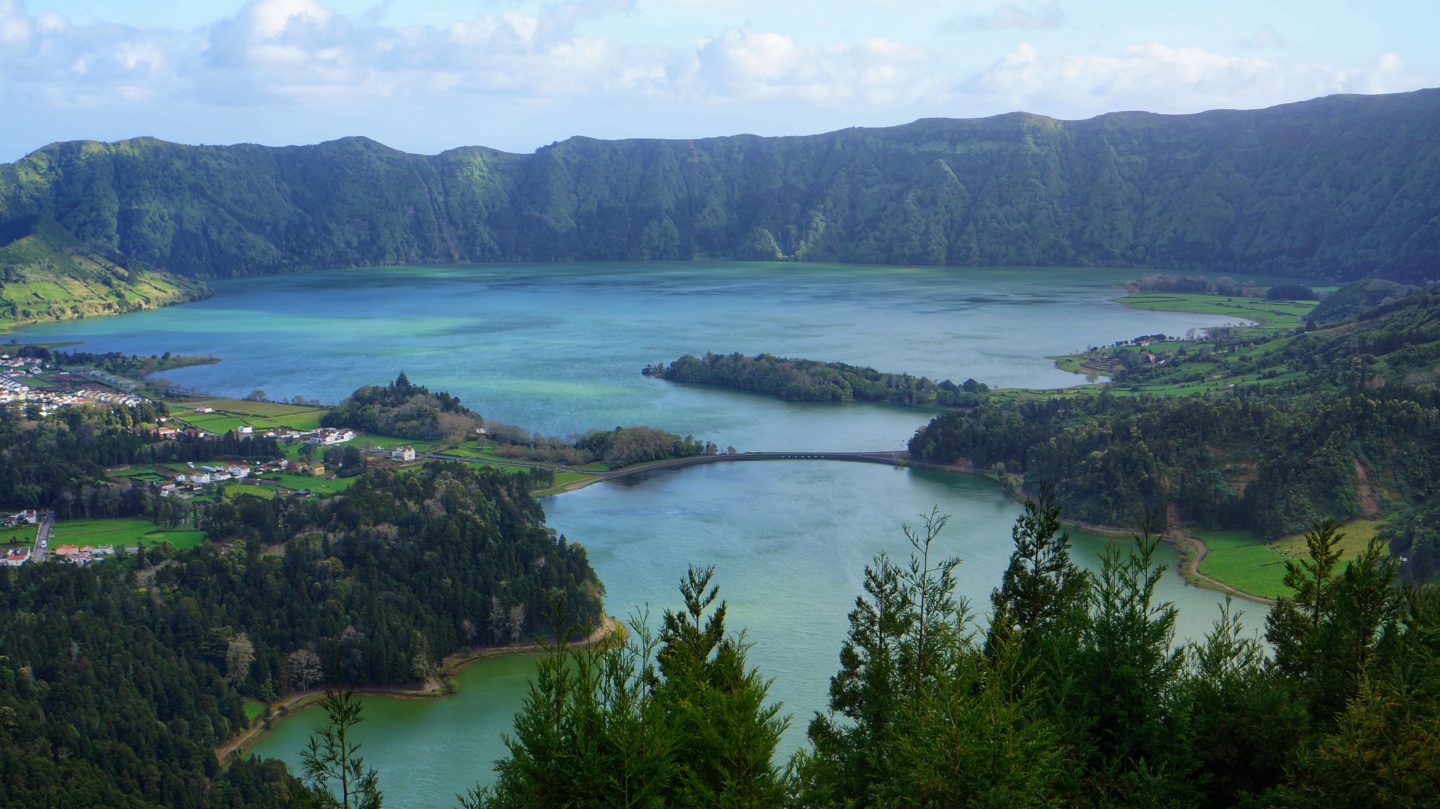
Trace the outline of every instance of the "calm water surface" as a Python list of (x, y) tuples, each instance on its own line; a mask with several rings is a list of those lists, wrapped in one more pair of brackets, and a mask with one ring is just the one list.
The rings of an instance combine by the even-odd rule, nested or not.
[[(968, 377), (999, 386), (1058, 387), (1083, 381), (1056, 369), (1046, 357), (1130, 337), (1221, 324), (1224, 318), (1132, 311), (1109, 300), (1135, 271), (923, 269), (743, 264), (607, 264), (365, 270), (218, 282), (212, 300), (171, 309), (29, 328), (27, 339), (82, 340), (88, 350), (215, 355), (222, 363), (172, 372), (173, 381), (220, 394), (243, 395), (254, 389), (335, 402), (360, 385), (387, 381), (403, 368), (415, 382), (451, 391), (485, 416), (553, 434), (644, 423), (750, 450), (879, 450), (900, 448), (928, 414), (886, 407), (795, 405), (724, 391), (681, 387), (639, 376), (640, 367), (690, 353), (737, 351), (834, 360), (961, 381)], [(1016, 505), (981, 478), (861, 464), (778, 462), (699, 466), (593, 487), (545, 501), (550, 524), (585, 547), (608, 590), (608, 610), (622, 618), (649, 604), (652, 620), (677, 602), (676, 585), (689, 563), (715, 564), (731, 627), (754, 643), (749, 660), (774, 679), (772, 694), (794, 718), (784, 748), (796, 749), (812, 713), (821, 709), (864, 567), (879, 551), (902, 557), (909, 552), (899, 526), (935, 506), (952, 517), (942, 551), (961, 557), (960, 588), (982, 612), (1008, 558)], [(380, 769), (388, 807), (453, 806), (453, 795), (490, 776), (491, 761), (505, 753), (499, 738), (523, 698), (533, 659), (511, 658), (477, 664), (460, 674), (458, 695), (437, 701), (367, 699), (362, 735), (367, 761)], [(1212, 622), (1219, 599), (1170, 575), (1160, 594), (1181, 607), (1181, 637), (1198, 637)], [(321, 716), (310, 710), (282, 722), (256, 751), (292, 763)], [(1076, 537), (1078, 560), (1092, 569), (1104, 540)]]

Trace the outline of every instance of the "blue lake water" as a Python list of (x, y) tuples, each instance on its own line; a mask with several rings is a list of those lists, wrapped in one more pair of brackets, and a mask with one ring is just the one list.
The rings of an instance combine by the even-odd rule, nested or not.
[[(1135, 311), (1111, 301), (1135, 271), (876, 267), (704, 263), (694, 264), (506, 265), (345, 271), (217, 282), (215, 298), (183, 307), (27, 328), (25, 339), (82, 340), (87, 350), (215, 355), (221, 363), (171, 372), (172, 381), (214, 393), (338, 401), (359, 385), (387, 382), (403, 369), (417, 383), (452, 392), (485, 416), (554, 435), (643, 423), (749, 450), (899, 450), (930, 414), (868, 405), (795, 405), (750, 395), (676, 385), (640, 376), (640, 367), (690, 353), (737, 351), (840, 361), (960, 382), (971, 377), (995, 386), (1058, 387), (1084, 382), (1045, 358), (1144, 334), (1175, 333), (1228, 322), (1220, 317)], [(774, 680), (771, 693), (794, 718), (785, 749), (800, 747), (810, 715), (821, 709), (865, 566), (876, 553), (907, 554), (900, 525), (935, 507), (952, 516), (940, 550), (961, 557), (960, 590), (981, 613), (1010, 553), (1010, 527), (1020, 507), (981, 477), (860, 464), (790, 461), (700, 466), (600, 485), (545, 500), (549, 524), (584, 546), (607, 589), (608, 610), (623, 619), (648, 603), (653, 617), (676, 604), (676, 584), (690, 562), (715, 565), (731, 626), (753, 643), (749, 660)], [(474, 665), (459, 676), (459, 694), (439, 701), (368, 699), (361, 733), (368, 762), (380, 768), (388, 807), (452, 806), (454, 794), (489, 776), (534, 661), (513, 657)], [(1180, 636), (1197, 639), (1215, 618), (1218, 595), (1191, 587), (1174, 574), (1165, 578), (1160, 595), (1180, 606)], [(292, 763), (320, 717), (308, 710), (280, 723), (256, 750)], [(1076, 536), (1076, 558), (1093, 569), (1105, 539)]]

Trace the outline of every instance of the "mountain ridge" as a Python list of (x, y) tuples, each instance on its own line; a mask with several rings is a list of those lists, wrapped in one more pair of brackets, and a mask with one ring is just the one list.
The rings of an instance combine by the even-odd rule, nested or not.
[(208, 277), (356, 266), (497, 261), (755, 259), (939, 265), (1115, 266), (1294, 275), (1345, 280), (1373, 275), (1411, 282), (1440, 279), (1440, 88), (1384, 96), (1331, 96), (1259, 110), (1219, 110), (1175, 116), (1124, 110), (1073, 122), (1020, 112), (984, 118), (920, 120), (890, 128), (851, 128), (803, 136), (732, 135), (690, 140), (567, 138), (525, 155), (466, 145), (431, 155), (410, 154), (358, 135), (306, 146), (184, 146), (146, 137), (117, 142), (75, 141), (48, 145), (0, 169), (0, 223), (29, 214), (51, 216), (95, 252), (184, 275)]

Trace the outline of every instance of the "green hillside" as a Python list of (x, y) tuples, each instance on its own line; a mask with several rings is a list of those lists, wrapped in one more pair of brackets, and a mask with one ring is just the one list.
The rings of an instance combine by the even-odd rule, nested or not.
[[(1327, 327), (1207, 343), (1151, 343), (1142, 351), (1165, 362), (1120, 363), (1110, 383), (1075, 393), (988, 396), (975, 407), (947, 412), (916, 433), (908, 448), (917, 459), (944, 464), (967, 462), (984, 469), (1003, 468), (1037, 489), (1048, 482), (1071, 518), (1110, 525), (1139, 526), (1147, 519), (1154, 528), (1243, 529), (1265, 539), (1304, 530), (1322, 516), (1343, 520), (1389, 518), (1383, 534), (1406, 559), (1405, 573), (1424, 579), (1440, 568), (1440, 534), (1434, 529), (1440, 465), (1440, 290), (1433, 287)], [(1117, 361), (1142, 349), (1117, 345), (1106, 354)]]
[(432, 156), (407, 154), (359, 137), (302, 147), (184, 146), (152, 140), (55, 143), (0, 169), (0, 221), (33, 214), (50, 215), (91, 249), (185, 275), (233, 275), (310, 268), (462, 261), (747, 258), (937, 265), (1113, 265), (1278, 273), (1350, 280), (1376, 273), (1402, 281), (1436, 278), (1440, 260), (1440, 89), (1384, 96), (1336, 96), (1255, 111), (1217, 111), (1185, 116), (1119, 113), (1073, 122), (1020, 113), (970, 120), (929, 119), (887, 129), (851, 129), (801, 138), (724, 137), (690, 141), (568, 139), (525, 156), (467, 147)]
[(52, 219), (31, 216), (11, 221), (0, 229), (0, 330), (17, 324), (123, 312), (190, 300), (209, 294), (202, 283), (159, 271), (140, 269), (128, 270), (83, 246)]

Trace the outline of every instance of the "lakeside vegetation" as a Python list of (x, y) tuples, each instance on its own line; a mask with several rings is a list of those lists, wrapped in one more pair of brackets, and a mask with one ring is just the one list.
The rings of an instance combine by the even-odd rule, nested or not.
[(680, 383), (705, 384), (770, 395), (792, 402), (836, 402), (857, 401), (945, 407), (972, 406), (979, 402), (979, 395), (988, 391), (989, 387), (970, 378), (958, 385), (948, 380), (937, 382), (907, 374), (882, 373), (872, 368), (804, 359), (789, 359), (763, 354), (750, 357), (737, 353), (725, 355), (708, 353), (701, 357), (685, 355), (666, 366), (657, 364), (642, 369), (645, 375)]
[(1393, 562), (1374, 540), (1343, 570), (1337, 564), (1339, 536), (1331, 523), (1318, 524), (1304, 536), (1305, 554), (1286, 563), (1284, 580), (1295, 596), (1280, 600), (1266, 621), (1265, 642), (1244, 633), (1228, 602), (1205, 638), (1185, 645), (1175, 642), (1176, 608), (1154, 596), (1164, 568), (1154, 562), (1155, 540), (1139, 536), (1128, 549), (1112, 545), (1094, 575), (1075, 568), (1055, 505), (1031, 500), (1013, 528), (1014, 554), (999, 586), (991, 592), (987, 625), (955, 591), (955, 558), (940, 558), (933, 546), (948, 520), (935, 512), (906, 534), (913, 548), (908, 563), (879, 556), (866, 569), (825, 711), (808, 721), (809, 746), (785, 762), (774, 760), (776, 742), (790, 718), (769, 698), (767, 674), (746, 664), (745, 634), (731, 630), (712, 570), (692, 568), (680, 583), (680, 608), (666, 610), (659, 629), (606, 651), (551, 647), (516, 718), (494, 785), (461, 797), (462, 808), (602, 805), (801, 807), (887, 806), (1028, 807), (1303, 807), (1332, 805), (1413, 806), (1426, 801), (1440, 770), (1434, 739), (1440, 716), (1440, 587), (1398, 585)]
[[(1341, 324), (1218, 345), (1176, 349), (1171, 363), (1144, 362), (1122, 367), (1097, 395), (1018, 399), (994, 395), (975, 408), (944, 413), (918, 432), (909, 444), (913, 457), (933, 463), (967, 462), (1021, 476), (1027, 487), (1052, 482), (1067, 513), (1087, 522), (1137, 526), (1144, 518), (1157, 528), (1242, 529), (1264, 539), (1299, 531), (1321, 514), (1346, 520), (1383, 515), (1409, 531), (1382, 531), (1396, 553), (1406, 556), (1405, 574), (1425, 579), (1436, 570), (1435, 535), (1415, 519), (1434, 495), (1440, 475), (1432, 448), (1440, 445), (1439, 391), (1436, 374), (1440, 361), (1440, 292), (1421, 291)], [(1135, 356), (1134, 346), (1114, 349), (1112, 357)], [(1143, 348), (1151, 357), (1167, 349), (1153, 344)]]
[[(208, 507), (202, 521), (207, 537), (228, 539), (234, 551), (207, 541), (190, 550), (145, 547), (111, 561), (82, 567), (54, 562), (0, 570), (0, 713), (7, 721), (0, 739), (0, 770), (30, 774), (6, 784), (7, 799), (19, 805), (196, 806), (297, 806), (303, 798), (301, 784), (278, 763), (239, 758), (220, 767), (210, 749), (251, 723), (244, 699), (263, 702), (342, 677), (350, 685), (406, 685), (421, 681), (449, 653), (546, 634), (550, 616), (570, 627), (598, 626), (601, 590), (582, 548), (548, 532), (524, 482), (510, 475), (454, 464), (434, 464), (407, 473), (373, 472), (358, 478), (346, 497), (309, 502), (242, 498)], [(118, 521), (79, 524), (103, 527), (115, 538)]]
[[(484, 420), (448, 393), (431, 393), (427, 388), (413, 384), (403, 372), (388, 386), (363, 386), (321, 419), (324, 426), (344, 427), (435, 442), (426, 448), (432, 452), (458, 450), (457, 455), (504, 463), (508, 460), (527, 460), (578, 467), (597, 464), (603, 469), (615, 469), (649, 461), (717, 453), (720, 449), (714, 444), (644, 426), (618, 427), (612, 430), (594, 430), (566, 438), (539, 435), (515, 426)], [(461, 446), (468, 437), (482, 434), (491, 442), (478, 451)]]

